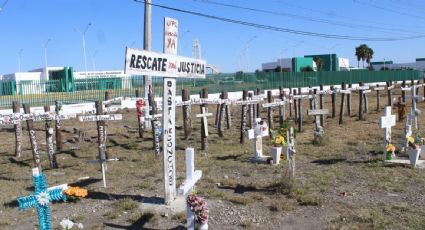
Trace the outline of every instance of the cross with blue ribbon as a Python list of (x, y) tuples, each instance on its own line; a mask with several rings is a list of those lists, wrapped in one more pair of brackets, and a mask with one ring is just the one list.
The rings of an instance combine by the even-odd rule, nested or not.
[(62, 188), (57, 188), (47, 189), (46, 178), (44, 174), (39, 172), (38, 168), (33, 168), (33, 181), (35, 188), (35, 193), (32, 195), (21, 197), (17, 199), (20, 211), (22, 210), (35, 207), (37, 210), (39, 225), (39, 230), (51, 230), (50, 211), (48, 205), (49, 202), (62, 200), (66, 201), (67, 197), (62, 193)]

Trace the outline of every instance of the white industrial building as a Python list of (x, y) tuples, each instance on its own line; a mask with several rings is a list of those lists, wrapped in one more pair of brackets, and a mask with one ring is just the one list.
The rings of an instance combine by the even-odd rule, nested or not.
[(389, 61), (375, 62), (371, 62), (371, 66), (376, 70), (390, 69), (391, 70), (411, 69), (422, 71), (425, 71), (425, 58), (417, 58), (415, 62), (405, 63), (393, 63), (393, 61), (387, 60)]

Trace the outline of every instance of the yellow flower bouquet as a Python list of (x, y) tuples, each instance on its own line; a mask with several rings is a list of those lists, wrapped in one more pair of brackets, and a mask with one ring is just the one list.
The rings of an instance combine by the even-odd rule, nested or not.
[(78, 187), (70, 187), (62, 192), (71, 200), (75, 200), (74, 201), (78, 199), (86, 197), (88, 195), (88, 191), (85, 189), (81, 188), (77, 186)]
[(395, 158), (395, 152), (396, 148), (395, 145), (394, 145), (390, 143), (389, 143), (386, 148), (386, 160), (391, 160)]

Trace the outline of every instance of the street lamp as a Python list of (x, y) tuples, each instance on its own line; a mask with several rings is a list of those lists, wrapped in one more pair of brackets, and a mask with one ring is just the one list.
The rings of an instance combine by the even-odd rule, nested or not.
[(84, 60), (86, 76), (87, 78), (87, 59), (86, 54), (85, 39), (85, 35), (87, 31), (92, 24), (90, 23), (89, 22), (83, 32), (82, 32), (77, 28), (76, 27), (76, 31), (80, 33), (82, 36), (83, 52), (84, 56)]
[(23, 51), (23, 49), (21, 48), (18, 53), (18, 69), (20, 73), (21, 71), (21, 55)]
[(100, 50), (97, 50), (93, 53), (92, 58), (92, 66), (93, 64), (92, 68), (93, 66), (93, 71), (96, 71), (96, 56), (99, 51)]
[(177, 44), (179, 49), (178, 50), (180, 55), (181, 53), (181, 43), (183, 38), (186, 34), (190, 32), (190, 30), (187, 30), (183, 32), (182, 35), (179, 36), (179, 40)]
[(333, 59), (332, 56), (331, 52), (335, 47), (339, 45), (340, 44), (337, 44), (335, 45), (330, 48), (329, 49), (330, 63), (330, 72), (332, 72)]
[(258, 37), (255, 35), (253, 36), (246, 42), (245, 47), (243, 50), (243, 52), (247, 62), (246, 71), (247, 73), (249, 70), (250, 65), (249, 60), (249, 53), (248, 55), (249, 44), (256, 38)]
[(48, 80), (48, 76), (47, 65), (48, 67), (47, 62), (47, 48), (48, 44), (51, 40), (50, 38), (44, 43), (43, 48), (44, 46), (44, 51), (45, 67), (45, 76), (46, 80)]

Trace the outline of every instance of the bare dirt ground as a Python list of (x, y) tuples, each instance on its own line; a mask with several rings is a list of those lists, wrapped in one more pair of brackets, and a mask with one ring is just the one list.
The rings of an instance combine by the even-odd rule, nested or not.
[[(178, 185), (184, 180), (184, 148), (195, 147), (196, 159), (195, 167), (203, 171), (203, 176), (197, 187), (197, 193), (207, 199), (210, 212), (209, 229), (425, 229), (425, 169), (413, 169), (408, 166), (387, 164), (382, 161), (383, 129), (379, 129), (379, 119), (383, 114), (383, 106), (376, 112), (376, 93), (369, 94), (369, 112), (363, 121), (358, 121), (358, 95), (354, 93), (352, 97), (352, 117), (345, 116), (343, 125), (338, 125), (340, 95), (337, 99), (337, 118), (326, 118), (325, 131), (327, 138), (319, 145), (313, 145), (313, 118), (305, 116), (309, 100), (304, 101), (303, 108), (305, 124), (302, 132), (296, 135), (296, 181), (292, 187), (288, 180), (288, 164), (284, 160), (279, 166), (251, 163), (252, 142), (247, 139), (244, 145), (239, 145), (240, 106), (232, 106), (233, 122), (231, 131), (226, 129), (224, 138), (218, 137), (213, 118), (209, 119), (209, 151), (205, 155), (200, 152), (200, 120), (195, 118), (194, 113), (199, 111), (199, 107), (194, 105), (192, 117), (194, 124), (192, 138), (188, 141), (183, 140), (181, 108), (177, 108), (177, 167)], [(138, 136), (135, 110), (121, 110), (124, 117), (122, 122), (108, 122), (108, 138), (107, 151), (111, 157), (118, 157), (120, 161), (108, 163), (107, 181), (109, 188), (103, 189), (99, 164), (86, 163), (97, 158), (97, 136), (94, 123), (80, 123), (75, 120), (63, 121), (64, 151), (57, 154), (59, 169), (50, 170), (45, 151), (44, 123), (35, 124), (44, 171), (50, 186), (65, 183), (74, 183), (89, 190), (89, 196), (76, 202), (50, 204), (52, 224), (55, 229), (60, 229), (59, 222), (64, 218), (83, 223), (86, 229), (184, 229), (185, 212), (175, 213), (157, 212), (144, 205), (141, 200), (159, 200), (163, 197), (162, 158), (154, 156), (152, 148), (152, 134), (147, 132), (142, 140)], [(23, 156), (18, 159), (14, 157), (14, 133), (12, 127), (3, 127), (0, 132), (0, 229), (38, 229), (36, 209), (17, 211), (16, 197), (32, 194), (33, 190), (31, 175), (32, 160), (28, 132), (24, 129)], [(400, 145), (402, 141), (404, 123), (399, 121), (393, 131), (393, 142)], [(74, 127), (86, 133), (86, 141), (75, 142)], [(264, 138), (264, 153), (269, 154), (270, 139)], [(330, 96), (325, 96), (325, 108), (331, 109)], [(419, 126), (423, 130), (425, 118), (422, 114), (419, 118)], [(386, 96), (381, 94), (381, 105), (387, 105)], [(421, 102), (418, 108), (425, 112), (425, 103)], [(275, 128), (279, 122), (275, 109)], [(209, 106), (211, 112), (215, 112), (216, 106)], [(260, 116), (266, 119), (266, 110)], [(77, 180), (89, 176), (87, 180)], [(291, 117), (289, 122), (295, 126)]]

